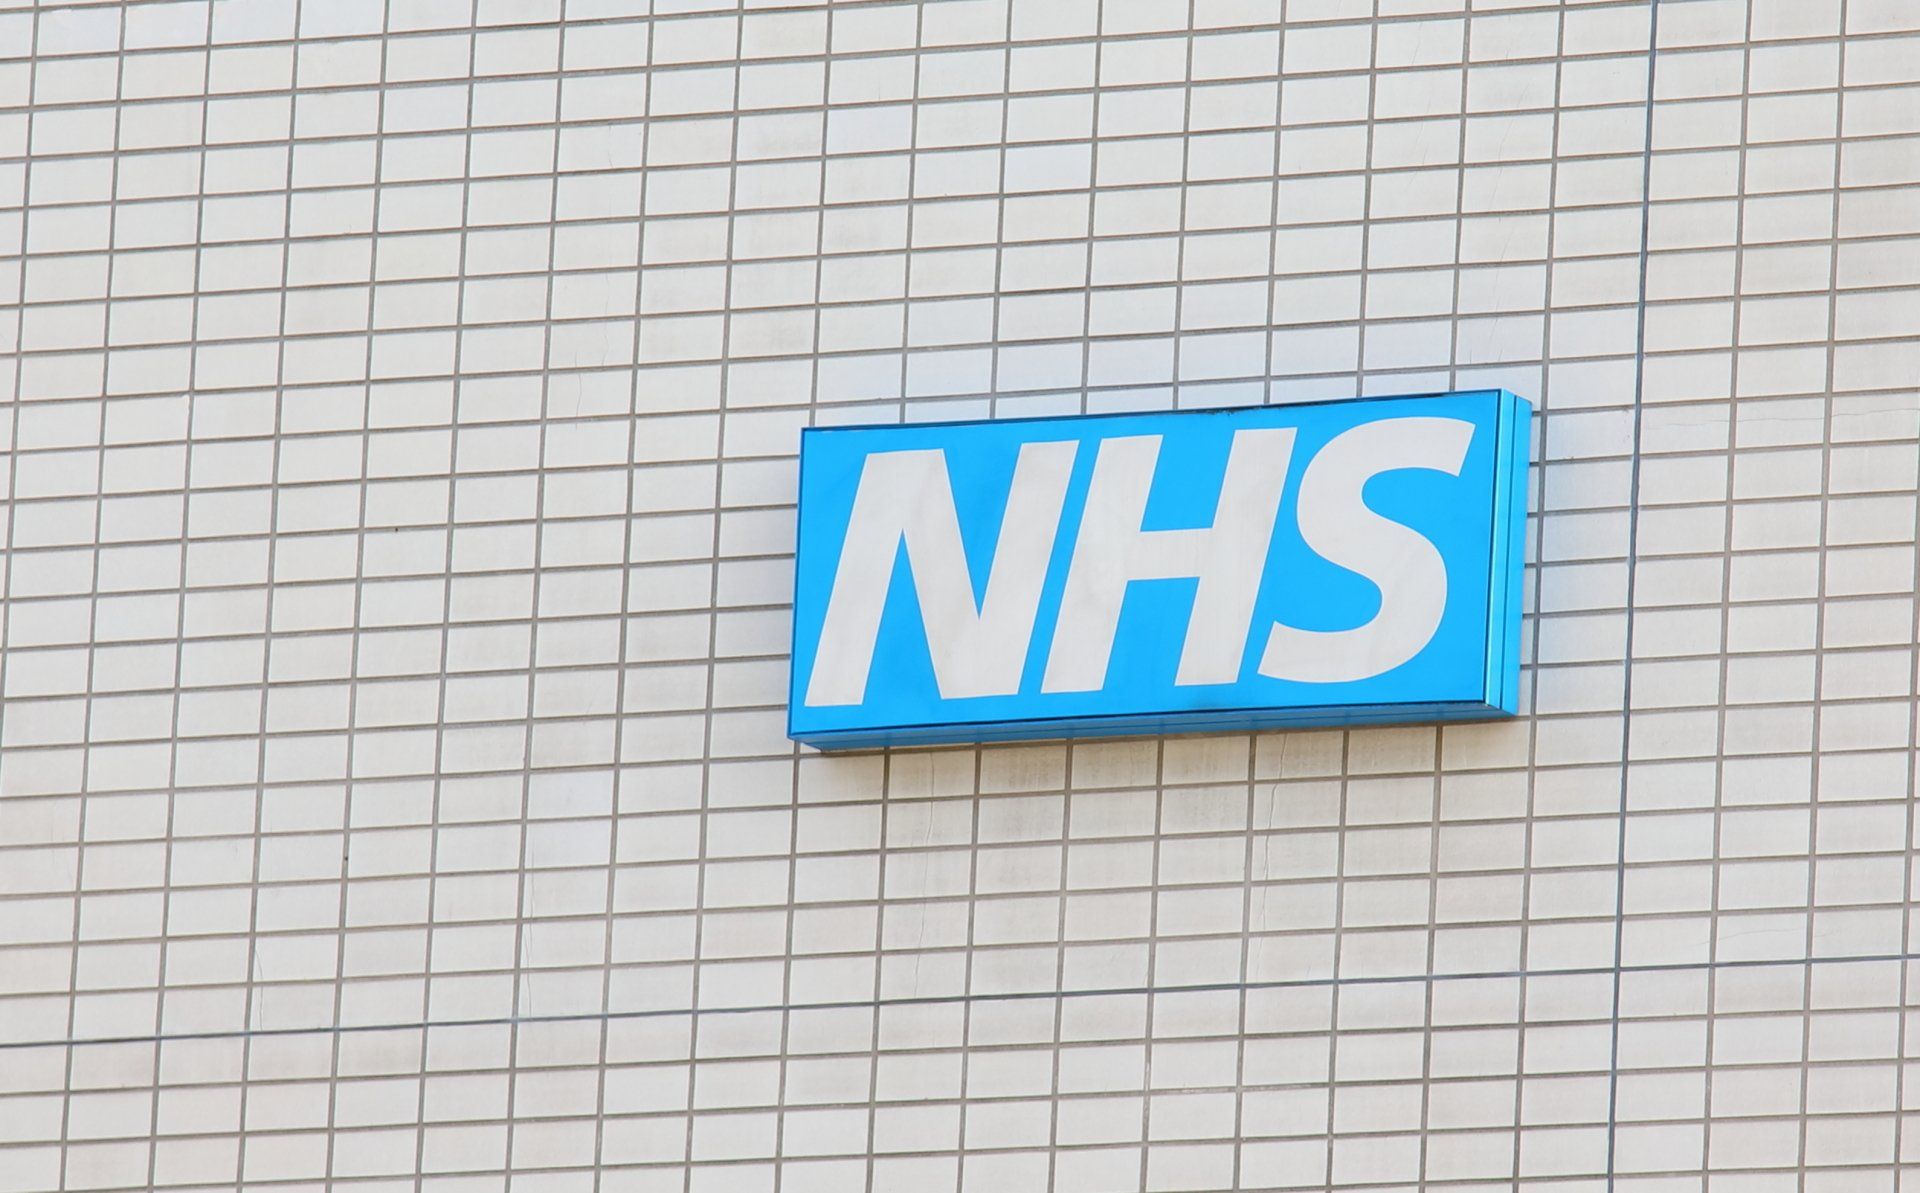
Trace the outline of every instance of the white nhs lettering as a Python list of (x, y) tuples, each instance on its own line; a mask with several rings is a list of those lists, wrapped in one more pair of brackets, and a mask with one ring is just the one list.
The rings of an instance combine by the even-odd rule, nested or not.
[[(936, 448), (875, 453), (865, 457), (804, 700), (807, 706), (842, 706), (862, 703), (896, 557), (904, 548), (941, 699), (1017, 694), (1078, 449), (1076, 441), (1028, 442), (1020, 449), (982, 600), (976, 602), (945, 455)], [(1100, 691), (1105, 685), (1124, 595), (1133, 581), (1193, 577), (1197, 582), (1174, 683), (1181, 686), (1233, 683), (1238, 679), (1252, 635), (1252, 618), (1297, 437), (1294, 428), (1245, 428), (1234, 433), (1211, 526), (1160, 530), (1141, 529), (1162, 441), (1157, 434), (1101, 440), (1040, 685), (1048, 693)], [(1381, 592), (1380, 608), (1366, 624), (1339, 631), (1306, 630), (1276, 622), (1267, 626), (1257, 671), (1270, 678), (1315, 683), (1347, 682), (1383, 674), (1416, 656), (1435, 635), (1446, 607), (1447, 572), (1439, 550), (1425, 536), (1366, 507), (1361, 491), (1372, 476), (1399, 469), (1429, 469), (1458, 477), (1475, 430), (1471, 421), (1411, 416), (1379, 419), (1342, 431), (1305, 462), (1295, 513), (1303, 542), (1316, 554), (1371, 581)]]

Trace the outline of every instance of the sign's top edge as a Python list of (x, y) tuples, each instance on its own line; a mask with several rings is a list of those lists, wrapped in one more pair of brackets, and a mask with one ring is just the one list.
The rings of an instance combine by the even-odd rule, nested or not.
[(1004, 426), (1034, 423), (1060, 423), (1125, 418), (1158, 417), (1177, 415), (1220, 416), (1259, 411), (1311, 409), (1404, 401), (1489, 395), (1514, 398), (1533, 408), (1529, 400), (1503, 387), (1489, 387), (1463, 390), (1357, 396), (1313, 401), (1180, 409), (1106, 411), (1080, 414), (1030, 415), (1005, 418), (953, 419), (908, 422), (860, 423), (829, 425), (808, 425), (801, 428), (802, 435), (850, 432), (889, 431), (987, 425)]

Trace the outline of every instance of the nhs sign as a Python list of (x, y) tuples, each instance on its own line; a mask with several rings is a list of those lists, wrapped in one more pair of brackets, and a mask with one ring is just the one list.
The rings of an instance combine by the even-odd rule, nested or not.
[(811, 430), (802, 434), (789, 735), (822, 748), (1504, 716), (1515, 713), (1531, 405), (1505, 390), (1241, 409)]

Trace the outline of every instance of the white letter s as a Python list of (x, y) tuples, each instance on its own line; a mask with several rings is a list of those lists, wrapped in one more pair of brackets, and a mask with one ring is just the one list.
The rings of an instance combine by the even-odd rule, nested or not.
[(1274, 623), (1257, 670), (1270, 678), (1316, 683), (1346, 682), (1378, 676), (1410, 660), (1429, 643), (1439, 626), (1447, 603), (1446, 561), (1432, 542), (1416, 531), (1378, 515), (1364, 504), (1361, 491), (1372, 476), (1399, 469), (1428, 469), (1459, 476), (1475, 425), (1464, 420), (1418, 416), (1376, 420), (1342, 432), (1315, 454), (1302, 477), (1298, 500), (1298, 527), (1307, 546), (1326, 560), (1371, 580), (1380, 590), (1380, 607), (1374, 618), (1362, 626), (1340, 631), (1305, 630)]

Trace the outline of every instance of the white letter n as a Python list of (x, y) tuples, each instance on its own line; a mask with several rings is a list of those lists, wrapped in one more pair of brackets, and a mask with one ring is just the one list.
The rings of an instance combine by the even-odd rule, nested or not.
[(806, 697), (806, 706), (854, 705), (862, 703), (897, 554), (904, 545), (941, 699), (1017, 693), (1077, 447), (1070, 441), (1028, 442), (1020, 450), (982, 601), (976, 604), (944, 452), (935, 448), (873, 453), (864, 462), (816, 651)]

